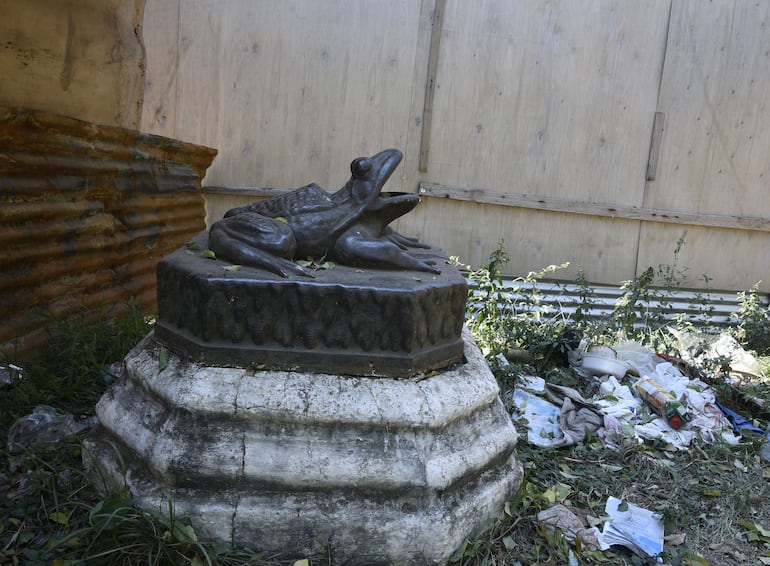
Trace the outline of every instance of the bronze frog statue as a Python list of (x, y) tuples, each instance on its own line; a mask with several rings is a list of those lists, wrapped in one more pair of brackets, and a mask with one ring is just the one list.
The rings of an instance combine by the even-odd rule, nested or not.
[(387, 225), (395, 219), (412, 210), (421, 200), (416, 194), (383, 192), (382, 188), (402, 160), (402, 152), (396, 149), (387, 149), (369, 157), (360, 157), (351, 161), (351, 179), (335, 193), (330, 193), (314, 183), (274, 198), (229, 210), (222, 219), (212, 225), (209, 234), (209, 247), (218, 257), (239, 264), (263, 268), (284, 277), (291, 275), (313, 276), (291, 260), (295, 258), (325, 258), (344, 265), (358, 267), (415, 270), (439, 274), (432, 260), (423, 260), (407, 252), (408, 248), (430, 248), (414, 239), (403, 236)]

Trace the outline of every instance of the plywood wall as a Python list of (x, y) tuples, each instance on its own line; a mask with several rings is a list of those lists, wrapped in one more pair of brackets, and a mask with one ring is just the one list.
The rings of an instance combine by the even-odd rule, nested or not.
[[(643, 223), (640, 239), (639, 265), (656, 264), (672, 240), (683, 238), (685, 243), (680, 254), (681, 264), (689, 266), (692, 279), (705, 275), (715, 278), (714, 284), (727, 288), (747, 288), (761, 279), (765, 290), (770, 290), (770, 201), (767, 196), (770, 177), (770, 12), (770, 4), (763, 2), (703, 2), (690, 0), (673, 2), (669, 38), (658, 109), (665, 117), (658, 172), (655, 180), (646, 185), (645, 206), (694, 212), (720, 218), (723, 228), (706, 228), (697, 225), (665, 226), (653, 223)], [(744, 229), (734, 223), (735, 219), (751, 220), (751, 229)]]
[[(471, 7), (458, 0), (448, 1), (441, 44), (428, 167), (425, 177), (432, 182), (465, 188), (590, 202), (641, 205), (644, 188), (644, 174), (663, 58), (668, 7), (666, 3), (568, 2), (483, 2)], [(519, 274), (566, 261), (573, 267), (562, 275), (571, 276), (581, 267), (593, 281), (617, 281), (634, 276), (638, 222), (484, 205), (458, 205), (448, 231), (441, 212), (430, 201), (423, 213), (426, 234), (440, 234), (441, 244), (472, 263), (482, 262), (502, 238), (511, 257), (510, 269)], [(470, 231), (466, 237), (456, 237), (461, 229)], [(470, 224), (458, 230), (458, 223)]]
[[(146, 21), (157, 27), (160, 43), (156, 50), (148, 49), (148, 82), (144, 126), (147, 130), (201, 143), (214, 142), (220, 153), (207, 178), (208, 183), (224, 185), (300, 186), (313, 180), (325, 186), (342, 185), (349, 175), (348, 165), (354, 156), (371, 154), (386, 147), (406, 148), (421, 8), (420, 3), (408, 0), (383, 2), (352, 0), (331, 2), (260, 2), (237, 0), (189, 0), (182, 2), (161, 0), (148, 3)], [(171, 43), (176, 34), (176, 52)]]
[(45, 0), (0, 0), (0, 73), (4, 78), (0, 93), (0, 104), (42, 110), (74, 117), (100, 124), (137, 128), (141, 118), (144, 84), (143, 62), (144, 54), (141, 29), (145, 1), (100, 0), (57, 1)]
[[(572, 262), (560, 275), (569, 280), (581, 269), (591, 282), (614, 284), (632, 278), (648, 266), (671, 262), (680, 237), (686, 240), (679, 257), (692, 276), (686, 284), (702, 288), (701, 274), (709, 274), (713, 288), (741, 290), (766, 277), (769, 206), (761, 198), (769, 143), (765, 103), (768, 98), (767, 6), (737, 1), (660, 0), (639, 3), (616, 0), (567, 1), (349, 0), (318, 2), (311, 0), (147, 0), (144, 24), (148, 79), (142, 125), (146, 130), (218, 148), (220, 152), (204, 183), (217, 186), (298, 187), (312, 180), (333, 190), (346, 181), (350, 159), (389, 147), (404, 149), (405, 160), (389, 188), (424, 193), (423, 204), (399, 223), (399, 229), (434, 244), (472, 265), (483, 264), (502, 239), (511, 257), (508, 274), (522, 275), (550, 264)], [(207, 194), (209, 224), (229, 208), (257, 198), (241, 191)], [(717, 263), (716, 252), (730, 259)]]

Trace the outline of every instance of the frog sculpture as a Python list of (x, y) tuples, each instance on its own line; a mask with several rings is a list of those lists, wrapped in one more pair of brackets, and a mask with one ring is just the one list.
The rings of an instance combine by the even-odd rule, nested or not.
[(354, 267), (415, 270), (439, 274), (434, 261), (421, 259), (408, 252), (409, 248), (430, 248), (414, 239), (403, 236), (388, 226), (390, 222), (412, 210), (421, 200), (416, 194), (382, 192), (383, 187), (401, 161), (403, 153), (396, 149), (387, 149), (369, 157), (360, 157), (351, 161), (351, 179), (335, 193), (330, 193), (314, 183), (274, 198), (229, 210), (222, 219), (212, 225), (209, 234), (209, 248), (220, 258), (236, 263), (265, 269), (284, 277), (295, 275), (313, 277), (292, 259), (323, 258)]

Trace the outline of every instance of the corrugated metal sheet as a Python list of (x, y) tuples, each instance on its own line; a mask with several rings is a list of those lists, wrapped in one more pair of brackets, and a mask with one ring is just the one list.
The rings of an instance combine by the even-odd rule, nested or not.
[[(610, 317), (619, 299), (627, 292), (618, 286), (588, 285), (584, 287), (556, 282), (539, 281), (535, 284), (519, 280), (503, 279), (501, 291), (505, 301), (500, 307), (509, 308), (512, 303), (520, 313), (542, 309), (544, 316), (563, 316), (574, 318), (579, 308), (584, 319), (597, 321)], [(673, 290), (652, 288), (648, 298), (637, 303), (651, 314), (668, 321), (683, 320), (697, 327), (722, 327), (737, 323), (736, 315), (740, 307), (740, 299), (737, 293), (710, 291)], [(472, 296), (479, 297), (476, 283), (469, 280)], [(535, 292), (539, 302), (536, 306), (527, 300)], [(764, 293), (761, 298), (763, 305), (770, 305), (770, 301)]]
[(0, 355), (17, 359), (46, 340), (45, 324), (49, 316), (62, 317), (85, 308), (113, 312), (121, 310), (132, 296), (147, 309), (155, 309), (155, 269), (158, 261), (206, 227), (200, 181), (217, 152), (210, 148), (116, 127), (107, 127), (36, 111), (0, 107)]

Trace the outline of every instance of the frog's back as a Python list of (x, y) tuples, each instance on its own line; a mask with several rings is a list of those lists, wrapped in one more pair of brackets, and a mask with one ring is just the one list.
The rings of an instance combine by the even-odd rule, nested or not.
[(287, 193), (243, 207), (232, 209), (226, 213), (225, 217), (233, 216), (246, 212), (254, 212), (264, 216), (273, 218), (280, 217), (286, 217), (326, 210), (334, 206), (329, 193), (314, 183)]

